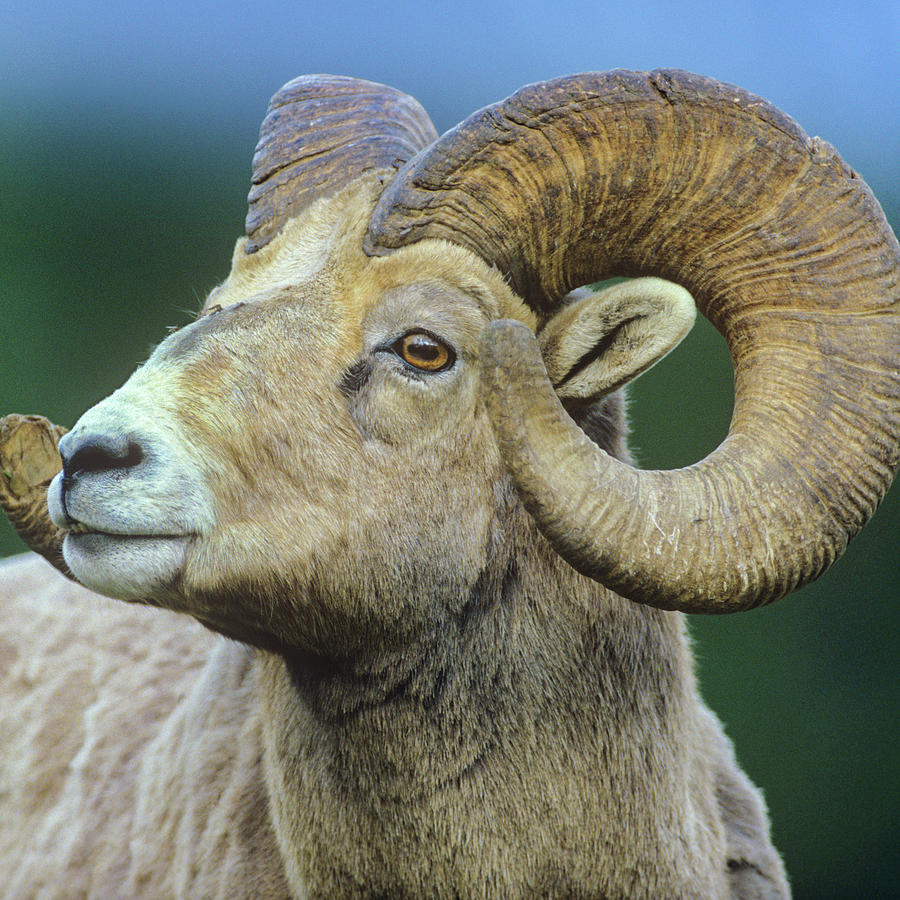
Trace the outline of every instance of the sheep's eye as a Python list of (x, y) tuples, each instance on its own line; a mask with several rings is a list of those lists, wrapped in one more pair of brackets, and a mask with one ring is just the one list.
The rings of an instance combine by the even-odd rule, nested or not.
[(439, 372), (450, 368), (455, 361), (455, 354), (451, 348), (430, 334), (423, 332), (410, 332), (397, 340), (392, 346), (395, 353), (407, 364), (417, 369), (428, 372)]

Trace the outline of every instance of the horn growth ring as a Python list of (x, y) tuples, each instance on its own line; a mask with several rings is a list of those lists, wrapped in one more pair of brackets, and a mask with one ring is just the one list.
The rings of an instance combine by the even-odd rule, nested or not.
[(488, 328), (483, 352), (486, 403), (517, 490), (550, 542), (573, 566), (625, 596), (665, 608), (724, 613), (769, 602), (817, 577), (843, 550), (879, 504), (900, 462), (900, 248), (869, 188), (824, 141), (812, 138), (773, 105), (739, 88), (680, 71), (617, 72), (577, 75), (531, 86), (467, 119), (409, 162), (384, 190), (370, 222), (366, 251), (377, 255), (424, 238), (441, 238), (463, 245), (500, 270), (539, 316), (548, 317), (568, 290), (611, 275), (657, 275), (682, 284), (725, 338), (735, 365), (735, 410), (727, 438), (709, 457), (686, 470), (638, 473), (577, 438), (543, 383), (528, 343), (515, 329)]
[(246, 229), (248, 254), (262, 248), (274, 237), (289, 218), (295, 216), (320, 197), (333, 194), (366, 173), (398, 169), (410, 158), (438, 136), (427, 114), (413, 98), (397, 90), (376, 83), (341, 76), (307, 75), (291, 80), (272, 99), (262, 125), (254, 159)]

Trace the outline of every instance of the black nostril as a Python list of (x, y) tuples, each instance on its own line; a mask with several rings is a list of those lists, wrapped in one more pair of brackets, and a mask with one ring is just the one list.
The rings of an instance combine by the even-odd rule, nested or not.
[(112, 434), (86, 434), (71, 442), (61, 441), (60, 447), (63, 463), (64, 477), (69, 480), (81, 473), (94, 473), (135, 467), (143, 461), (145, 454), (138, 443), (125, 437)]

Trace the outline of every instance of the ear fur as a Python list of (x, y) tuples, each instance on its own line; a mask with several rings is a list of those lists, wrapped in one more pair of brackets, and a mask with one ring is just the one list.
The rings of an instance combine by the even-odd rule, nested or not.
[(692, 297), (683, 287), (659, 278), (639, 278), (626, 281), (595, 292), (585, 289), (572, 292), (566, 305), (542, 327), (538, 337), (548, 374), (559, 396), (564, 399), (597, 399), (614, 391), (648, 369), (670, 352), (689, 332), (694, 322), (696, 311)]

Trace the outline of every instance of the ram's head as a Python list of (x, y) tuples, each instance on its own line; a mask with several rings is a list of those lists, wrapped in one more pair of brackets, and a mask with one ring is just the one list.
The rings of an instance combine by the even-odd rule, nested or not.
[[(624, 597), (668, 609), (722, 612), (768, 603), (819, 575), (873, 513), (897, 468), (900, 424), (900, 249), (870, 191), (835, 153), (771, 106), (735, 88), (679, 72), (577, 75), (529, 87), (438, 138), (423, 110), (408, 96), (364, 81), (318, 76), (291, 81), (272, 101), (255, 158), (246, 237), (237, 243), (230, 279), (212, 293), (197, 321), (169, 337), (122, 389), (87, 413), (60, 445), (65, 467), (49, 489), (51, 520), (65, 532), (64, 558), (79, 581), (102, 592), (186, 610), (219, 630), (265, 646), (342, 647), (400, 638), (465, 609), (479, 580), (506, 577), (513, 560), (544, 553), (532, 521), (566, 563)], [(693, 306), (684, 286), (728, 342), (736, 372), (734, 417), (726, 440), (702, 463), (674, 472), (639, 472), (622, 460), (620, 399), (613, 392), (669, 350), (691, 326)], [(648, 276), (597, 294), (570, 291), (610, 276)]]

